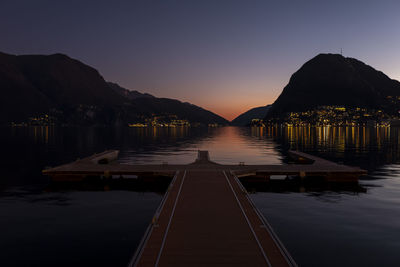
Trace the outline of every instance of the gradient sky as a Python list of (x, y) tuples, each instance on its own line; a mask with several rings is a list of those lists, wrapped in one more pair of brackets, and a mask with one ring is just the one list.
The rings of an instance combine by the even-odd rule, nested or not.
[(126, 88), (150, 93), (159, 97), (175, 98), (202, 106), (230, 120), (250, 108), (272, 103), (280, 93), (292, 74), (304, 63), (319, 53), (339, 53), (342, 47), (344, 56), (357, 58), (385, 73), (391, 78), (400, 80), (400, 1), (353, 1), (349, 0), (323, 1), (303, 1), (200, 0), (194, 1), (188, 0), (98, 1), (10, 0), (0, 0), (0, 51), (13, 54), (41, 54), (64, 53), (98, 69), (106, 80), (116, 82)]

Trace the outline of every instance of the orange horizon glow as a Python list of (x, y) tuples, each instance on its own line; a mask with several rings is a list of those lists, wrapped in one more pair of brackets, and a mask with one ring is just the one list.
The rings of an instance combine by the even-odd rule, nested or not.
[(236, 80), (221, 81), (216, 84), (211, 81), (204, 79), (202, 83), (198, 82), (192, 84), (188, 83), (180, 83), (179, 86), (173, 86), (168, 84), (158, 88), (158, 90), (151, 90), (150, 93), (157, 97), (173, 98), (184, 102), (188, 102), (212, 112), (230, 121), (245, 112), (253, 108), (264, 106), (274, 103), (281, 93), (288, 81), (285, 77), (273, 80), (272, 78), (252, 79), (251, 80), (240, 77)]
[(228, 120), (229, 121), (231, 121), (243, 113), (253, 108), (264, 106), (273, 103), (273, 100), (272, 102), (268, 102), (264, 104), (255, 103), (254, 105), (250, 104), (237, 106), (228, 107), (224, 108), (220, 107), (208, 106), (205, 105), (201, 107), (214, 113)]
[(275, 96), (271, 91), (267, 91), (263, 94), (260, 94), (257, 98), (253, 95), (248, 94), (247, 96), (240, 96), (240, 94), (234, 95), (233, 94), (229, 97), (217, 97), (218, 92), (216, 92), (214, 96), (192, 99), (188, 99), (184, 101), (186, 101), (203, 108), (216, 114), (230, 121), (234, 119), (238, 116), (251, 109), (268, 105), (274, 103), (280, 93)]

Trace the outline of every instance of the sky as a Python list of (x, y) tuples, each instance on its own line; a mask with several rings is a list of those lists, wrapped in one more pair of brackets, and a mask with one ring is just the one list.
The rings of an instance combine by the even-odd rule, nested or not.
[(301, 1), (289, 0), (270, 1), (266, 0), (176, 0), (110, 1), (98, 0), (94, 1), (14, 0), (1, 0), (0, 5), (0, 52), (14, 54), (43, 54), (64, 53), (97, 69), (107, 81), (115, 82), (126, 88), (150, 93), (158, 97), (174, 98), (201, 106), (230, 120), (248, 109), (273, 103), (289, 80), (291, 75), (307, 61), (320, 53), (340, 53), (341, 48), (344, 56), (356, 58), (382, 71), (393, 79), (400, 80), (400, 1), (370, 0)]

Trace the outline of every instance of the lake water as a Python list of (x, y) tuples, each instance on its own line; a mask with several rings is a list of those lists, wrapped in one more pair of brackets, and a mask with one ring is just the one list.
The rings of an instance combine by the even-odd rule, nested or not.
[(269, 186), (253, 188), (248, 185), (252, 200), (268, 220), (298, 264), (304, 266), (398, 266), (400, 258), (400, 137), (398, 128), (321, 127), (221, 128), (126, 128), (38, 127), (0, 128), (2, 174), (0, 180), (0, 228), (2, 232), (0, 240), (0, 266), (126, 266), (163, 196), (163, 188), (131, 188), (127, 190), (49, 190), (47, 177), (41, 176), (41, 170), (47, 166), (55, 166), (111, 148), (121, 150), (119, 162), (132, 164), (161, 163), (190, 163), (195, 159), (198, 149), (209, 150), (211, 159), (219, 163), (280, 164), (286, 161), (286, 150), (296, 149), (334, 161), (367, 169), (370, 173), (354, 187), (320, 186)]

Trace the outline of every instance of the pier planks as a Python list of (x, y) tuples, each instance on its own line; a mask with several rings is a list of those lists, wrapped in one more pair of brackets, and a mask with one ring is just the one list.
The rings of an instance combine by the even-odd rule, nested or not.
[[(152, 233), (141, 249), (140, 257), (135, 260), (132, 266), (214, 266), (218, 265), (233, 266), (290, 266), (265, 227), (262, 220), (255, 211), (232, 174), (220, 170), (214, 171), (191, 170), (182, 172), (184, 179), (178, 179), (184, 183), (176, 182), (172, 192), (180, 192), (179, 196), (175, 193), (169, 195), (164, 209)], [(171, 209), (174, 205), (176, 209)]]

